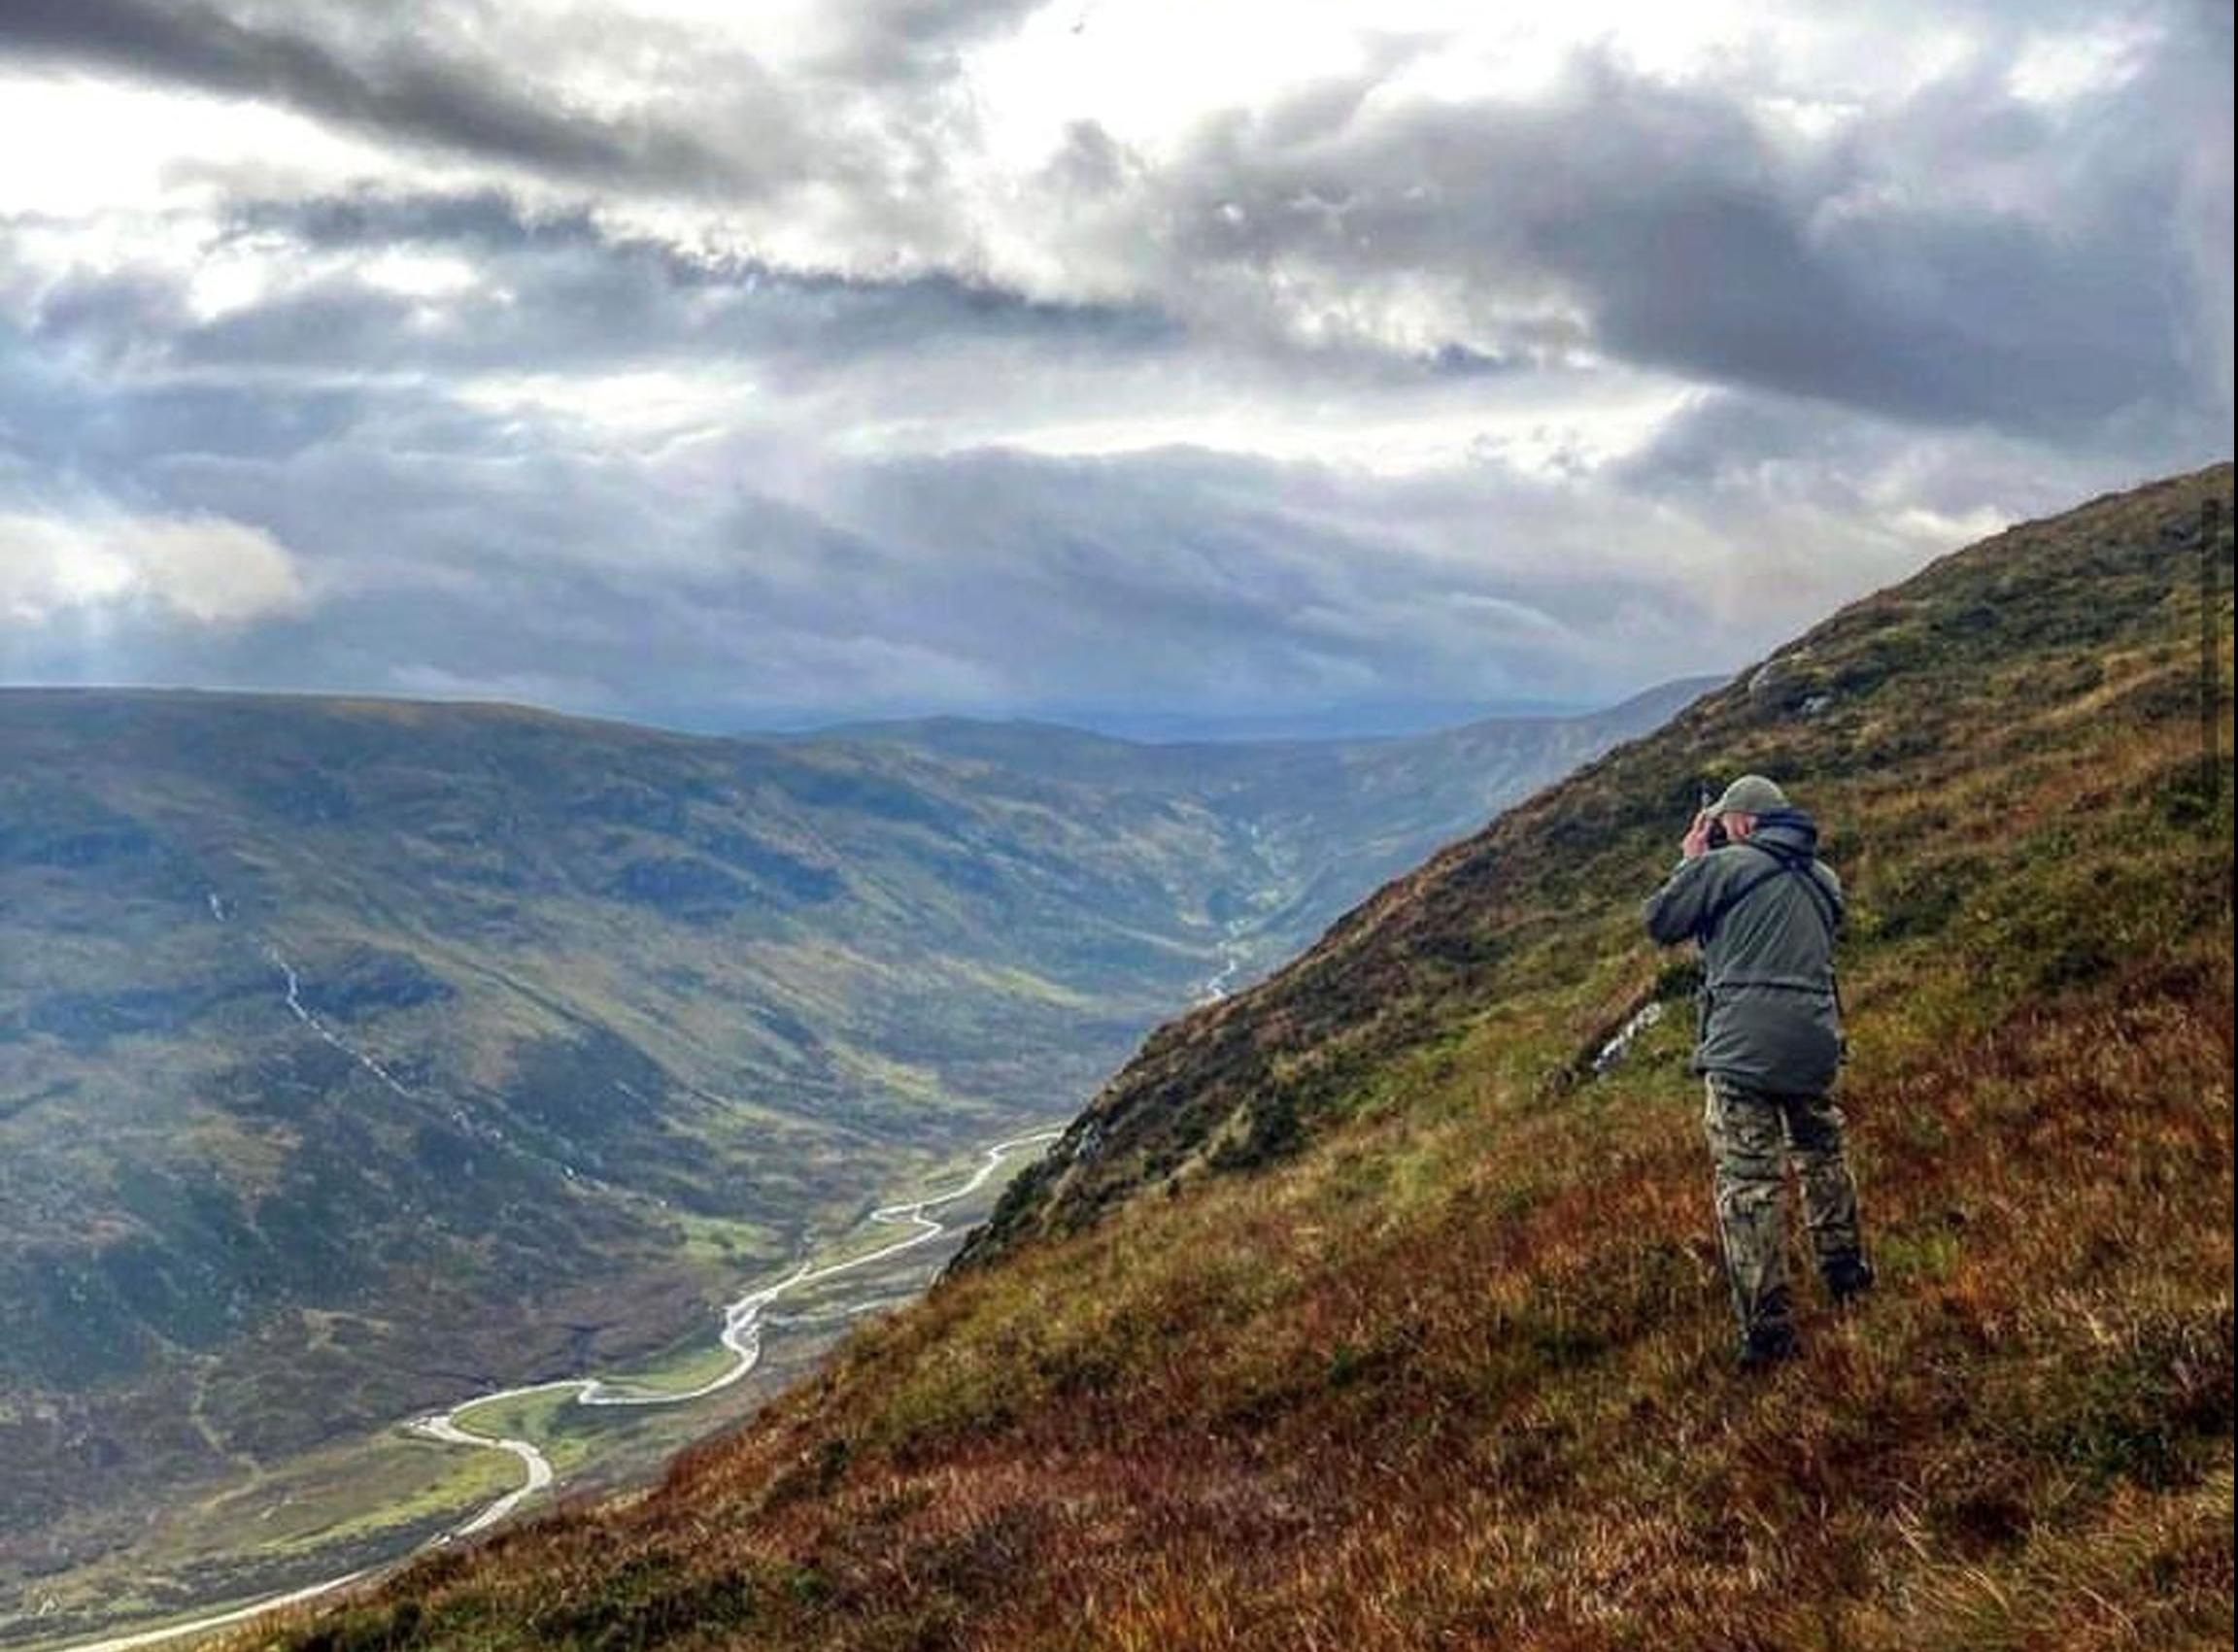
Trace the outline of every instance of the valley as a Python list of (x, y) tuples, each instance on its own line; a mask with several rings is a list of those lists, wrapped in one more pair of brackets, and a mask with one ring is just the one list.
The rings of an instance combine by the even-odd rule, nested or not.
[(790, 1323), (763, 1322), (755, 1375), (710, 1363), (708, 1325), (745, 1283), (846, 1258), (896, 1190), (967, 1177), (983, 1144), (1069, 1112), (1158, 1019), (1231, 993), (1300, 946), (1380, 875), (1700, 691), (1679, 683), (1594, 717), (1521, 719), (1399, 741), (1165, 749), (1020, 725), (841, 730), (813, 740), (714, 741), (501, 708), (197, 694), (0, 692), (0, 1299), (15, 1334), (0, 1362), (0, 1644), (97, 1634), (351, 1572), (430, 1539), (503, 1497), (529, 1459), (398, 1435), (398, 1419), (451, 1415), (465, 1398), (627, 1370), (651, 1393), (729, 1384), (673, 1409), (605, 1405), (541, 1417), (531, 1445), (568, 1485), (619, 1485), (808, 1367), (865, 1299), (903, 1300), (926, 1277), (917, 1252), (787, 1286)]

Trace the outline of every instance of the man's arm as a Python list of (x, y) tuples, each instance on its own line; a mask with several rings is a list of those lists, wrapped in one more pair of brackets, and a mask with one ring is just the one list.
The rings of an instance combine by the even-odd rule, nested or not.
[(1707, 913), (1711, 877), (1709, 871), (1713, 816), (1707, 807), (1696, 815), (1680, 844), (1681, 861), (1664, 885), (1646, 903), (1643, 915), (1651, 937), (1661, 945), (1673, 945), (1695, 934)]
[(1710, 857), (1699, 856), (1683, 860), (1667, 881), (1645, 904), (1644, 917), (1649, 935), (1660, 945), (1673, 945), (1694, 936), (1706, 915), (1711, 888), (1714, 881)]

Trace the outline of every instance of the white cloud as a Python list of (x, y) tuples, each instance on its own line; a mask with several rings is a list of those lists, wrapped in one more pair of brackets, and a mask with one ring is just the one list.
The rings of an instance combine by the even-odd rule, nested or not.
[(223, 518), (109, 515), (85, 519), (9, 512), (0, 516), (0, 623), (39, 624), (73, 611), (137, 609), (218, 628), (302, 610), (308, 595), (292, 554), (264, 530)]
[(609, 687), (587, 677), (528, 670), (489, 674), (454, 670), (417, 661), (393, 667), (384, 687), (411, 697), (527, 704), (547, 707), (565, 706), (579, 713), (605, 709), (612, 703)]
[(2015, 96), (2033, 103), (2061, 104), (2083, 96), (2103, 95), (2118, 89), (2137, 74), (2153, 40), (2151, 31), (2128, 19), (2119, 19), (2103, 27), (2073, 34), (2047, 34), (2030, 41), (2011, 70), (2007, 81)]
[(38, 161), (0, 169), (0, 212), (76, 217), (96, 210), (144, 212), (208, 202), (245, 168), (264, 185), (309, 192), (377, 169), (394, 176), (397, 168), (375, 147), (337, 135), (330, 127), (269, 104), (228, 100), (88, 77), (0, 72), (0, 151)]

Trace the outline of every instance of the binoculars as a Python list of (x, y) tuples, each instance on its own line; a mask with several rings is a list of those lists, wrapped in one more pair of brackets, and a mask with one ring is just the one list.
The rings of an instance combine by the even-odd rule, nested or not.
[[(1706, 837), (1707, 846), (1712, 849), (1724, 848), (1731, 840), (1720, 819), (1712, 819)], [(1698, 793), (1698, 815), (1705, 813), (1711, 808), (1714, 800), (1713, 794), (1708, 787), (1703, 787)]]

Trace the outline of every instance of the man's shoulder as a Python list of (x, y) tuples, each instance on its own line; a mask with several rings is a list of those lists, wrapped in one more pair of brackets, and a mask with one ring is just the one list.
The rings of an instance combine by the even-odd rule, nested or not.
[(1679, 860), (1672, 868), (1666, 886), (1708, 880), (1716, 880), (1729, 875), (1745, 857), (1751, 859), (1742, 847), (1736, 844), (1704, 851), (1699, 855)]

